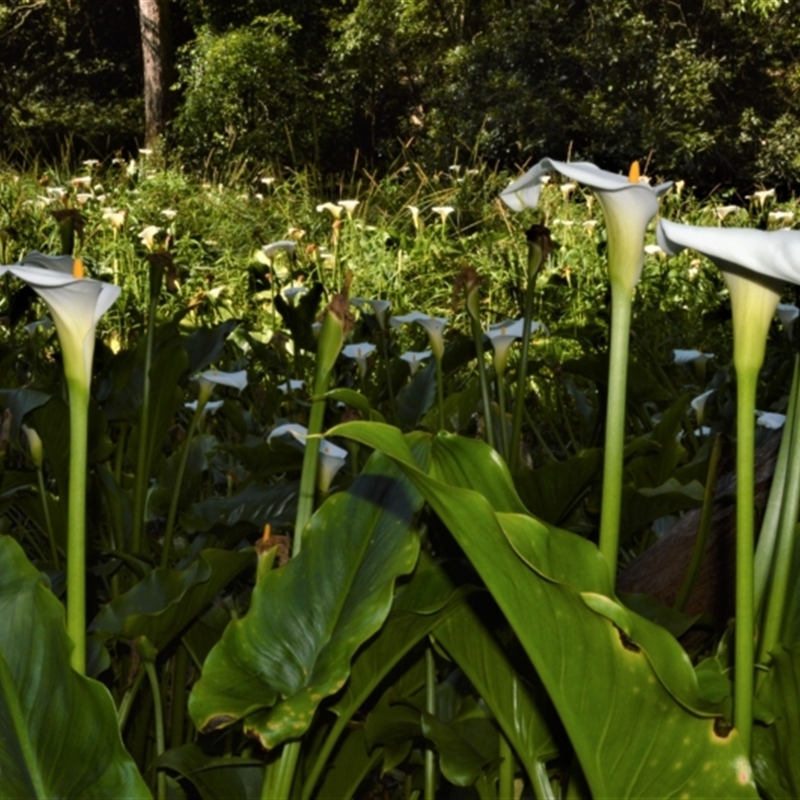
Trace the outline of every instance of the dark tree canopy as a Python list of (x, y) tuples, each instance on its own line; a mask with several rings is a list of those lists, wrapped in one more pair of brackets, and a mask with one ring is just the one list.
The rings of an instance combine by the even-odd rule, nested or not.
[[(177, 114), (165, 141), (186, 159), (205, 163), (237, 157), (250, 161), (338, 169), (351, 165), (355, 154), (378, 169), (391, 163), (403, 146), (416, 158), (443, 166), (457, 150), (507, 166), (544, 155), (594, 159), (615, 170), (635, 158), (651, 162), (651, 171), (689, 180), (703, 187), (769, 182), (792, 188), (800, 179), (800, 25), (787, 0), (610, 0), (601, 4), (578, 0), (292, 0), (175, 0), (170, 4), (177, 69)], [(57, 152), (66, 136), (97, 154), (144, 141), (142, 58), (136, 3), (107, 0), (28, 2), (0, 2), (0, 96), (4, 150), (29, 147), (39, 152)]]

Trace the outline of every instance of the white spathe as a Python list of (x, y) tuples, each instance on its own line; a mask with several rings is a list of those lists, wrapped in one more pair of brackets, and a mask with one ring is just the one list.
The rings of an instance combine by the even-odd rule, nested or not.
[(571, 163), (545, 158), (501, 192), (500, 197), (514, 212), (538, 205), (543, 176), (554, 171), (595, 190), (603, 208), (608, 235), (609, 255), (609, 274), (612, 283), (631, 291), (640, 278), (644, 259), (644, 232), (658, 210), (658, 199), (672, 184), (668, 182), (652, 187), (645, 183), (631, 181), (628, 176), (608, 172), (589, 162), (577, 162)]
[(722, 228), (684, 225), (660, 219), (656, 232), (659, 245), (672, 256), (685, 248), (695, 249), (712, 259), (721, 269), (742, 267), (766, 277), (792, 283), (800, 283), (800, 230), (763, 231), (759, 229), (739, 228)]
[(800, 231), (765, 231), (753, 229), (699, 227), (670, 222), (662, 219), (657, 226), (657, 240), (666, 253), (673, 255), (687, 248), (694, 249), (711, 259), (723, 273), (730, 294), (734, 329), (734, 362), (737, 369), (754, 368), (759, 370), (764, 358), (768, 329), (777, 308), (784, 281), (800, 282)]
[(444, 350), (444, 346), (443, 331), (448, 322), (447, 318), (437, 317), (416, 311), (407, 314), (398, 316), (394, 316), (390, 318), (390, 323), (392, 327), (399, 327), (402, 325), (416, 323), (422, 326), (428, 334), (430, 344), (434, 355), (437, 360), (442, 358)]
[(25, 256), (19, 264), (0, 266), (0, 274), (10, 273), (27, 283), (47, 304), (58, 334), (63, 357), (65, 374), (68, 380), (80, 381), (88, 389), (90, 383), (97, 322), (110, 308), (120, 295), (120, 287), (89, 278), (72, 276), (73, 259), (69, 256), (50, 257), (34, 251)]

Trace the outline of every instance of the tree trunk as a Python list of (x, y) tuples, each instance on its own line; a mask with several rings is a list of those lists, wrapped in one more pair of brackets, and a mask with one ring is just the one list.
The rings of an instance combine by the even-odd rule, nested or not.
[(165, 126), (171, 115), (172, 107), (170, 89), (173, 79), (172, 47), (171, 42), (169, 0), (138, 0), (143, 59), (145, 122), (145, 140), (147, 147), (152, 146), (165, 130)]

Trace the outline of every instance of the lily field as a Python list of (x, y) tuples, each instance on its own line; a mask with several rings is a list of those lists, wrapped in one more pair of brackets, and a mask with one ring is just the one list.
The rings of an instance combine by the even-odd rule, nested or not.
[(797, 201), (762, 186), (699, 197), (677, 176), (642, 176), (639, 164), (598, 166), (545, 159), (509, 175), (472, 162), (427, 175), (416, 162), (399, 162), (385, 175), (255, 171), (239, 166), (200, 177), (144, 149), (132, 158), (0, 169), (0, 406), (3, 410), (0, 537), (0, 798), (305, 799), (792, 798), (800, 795), (800, 548), (795, 548), (800, 500), (797, 292), (800, 262)]

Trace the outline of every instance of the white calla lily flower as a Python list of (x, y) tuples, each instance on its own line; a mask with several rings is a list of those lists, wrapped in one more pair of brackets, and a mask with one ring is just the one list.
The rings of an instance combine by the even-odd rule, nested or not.
[(736, 228), (725, 229), (685, 225), (661, 219), (657, 228), (657, 238), (663, 250), (673, 255), (689, 247), (709, 257), (721, 270), (729, 290), (734, 321), (734, 331), (741, 330), (742, 334), (734, 337), (734, 362), (737, 370), (749, 367), (760, 368), (764, 357), (768, 329), (777, 308), (784, 282), (800, 282), (800, 231), (782, 230), (776, 231)]
[(305, 381), (301, 380), (289, 379), (291, 380), (278, 385), (278, 389), (284, 394), (288, 394), (295, 391), (302, 390), (305, 385)]
[(692, 349), (673, 349), (674, 363), (680, 365), (692, 364), (697, 362), (703, 363), (716, 357), (713, 353), (706, 353)]
[[(328, 440), (323, 438), (319, 442), (319, 452), (320, 458), (319, 462), (318, 483), (320, 489), (323, 494), (327, 492), (334, 477), (344, 465), (348, 454), (346, 450), (337, 446)], [(302, 445), (306, 445), (308, 437), (308, 429), (303, 425), (296, 423), (288, 423), (275, 427), (268, 435), (267, 442), (277, 437), (284, 437), (289, 436)]]
[(705, 417), (705, 407), (708, 400), (717, 390), (715, 389), (711, 389), (692, 399), (691, 402), (691, 406), (696, 414), (698, 423), (702, 425), (702, 423)]
[(356, 360), (358, 367), (360, 377), (363, 379), (366, 374), (367, 368), (367, 359), (376, 349), (376, 345), (371, 343), (359, 343), (349, 345), (343, 348), (341, 353), (344, 357)]
[(201, 402), (208, 402), (215, 386), (226, 386), (242, 391), (248, 385), (247, 371), (243, 370), (235, 372), (222, 372), (215, 369), (207, 370), (196, 375), (191, 379), (199, 381), (199, 398)]
[(455, 208), (451, 206), (431, 206), (431, 211), (439, 215), (441, 219), (442, 224), (444, 224), (449, 216), (455, 211)]
[(0, 274), (9, 272), (27, 283), (47, 304), (58, 334), (63, 356), (65, 374), (68, 380), (76, 380), (82, 382), (87, 392), (90, 383), (97, 322), (110, 308), (120, 295), (121, 287), (88, 278), (72, 275), (73, 265), (81, 263), (68, 256), (47, 256), (34, 251), (25, 256), (19, 264), (0, 267)]
[(290, 257), (294, 255), (297, 246), (297, 242), (293, 240), (279, 240), (263, 246), (261, 249), (263, 253), (267, 258), (272, 259), (279, 253), (284, 252)]
[(757, 420), (757, 425), (774, 430), (779, 429), (784, 426), (786, 419), (786, 415), (775, 412), (767, 412), (756, 410)]
[(391, 318), (390, 322), (393, 327), (399, 327), (402, 325), (416, 323), (424, 327), (429, 337), (431, 348), (436, 359), (438, 360), (442, 358), (444, 350), (443, 330), (448, 323), (447, 319), (415, 311), (405, 315), (395, 316)]
[(339, 205), (330, 202), (326, 202), (321, 204), (316, 205), (316, 212), (321, 213), (327, 211), (333, 216), (333, 218), (338, 220), (340, 218), (343, 207)]
[(542, 186), (541, 179), (545, 174), (554, 171), (595, 190), (604, 212), (608, 232), (609, 272), (612, 284), (618, 283), (631, 291), (640, 278), (644, 259), (644, 231), (658, 211), (658, 199), (672, 185), (670, 181), (653, 187), (638, 181), (638, 174), (620, 175), (603, 170), (591, 163), (585, 162), (568, 163), (545, 158), (501, 192), (500, 197), (514, 212), (537, 205)]
[[(218, 401), (210, 401), (205, 404), (202, 409), (202, 414), (204, 417), (207, 413), (213, 415), (225, 404), (223, 400)], [(196, 413), (198, 406), (198, 400), (184, 403), (184, 407)]]
[(349, 200), (342, 200), (338, 202), (338, 205), (345, 210), (349, 218), (352, 218), (353, 214), (360, 203), (360, 201), (351, 199)]
[[(489, 339), (493, 347), (495, 368), (501, 375), (505, 370), (511, 345), (517, 340), (522, 338), (524, 334), (524, 317), (516, 320), (508, 320), (491, 326), (484, 336)], [(535, 320), (530, 321), (530, 332), (534, 333), (541, 329), (548, 333), (546, 326)]]
[(787, 338), (791, 341), (794, 324), (800, 314), (800, 309), (796, 306), (792, 304), (778, 304), (777, 309), (777, 314), (786, 334)]
[(421, 365), (422, 361), (430, 358), (432, 354), (432, 350), (427, 350), (423, 351), (407, 351), (400, 356), (400, 359), (408, 363), (411, 376), (414, 375)]
[(350, 302), (363, 311), (364, 306), (369, 306), (376, 318), (381, 329), (386, 330), (387, 313), (391, 305), (391, 301), (377, 299), (377, 300), (353, 297)]

